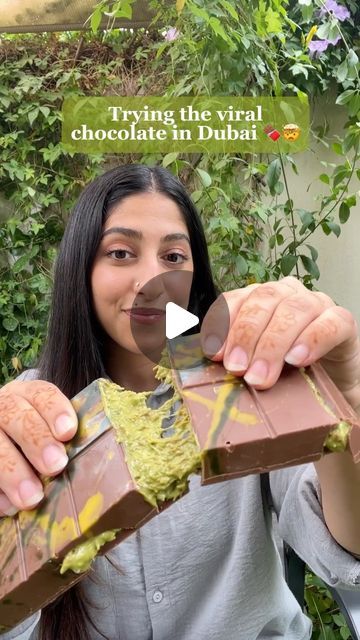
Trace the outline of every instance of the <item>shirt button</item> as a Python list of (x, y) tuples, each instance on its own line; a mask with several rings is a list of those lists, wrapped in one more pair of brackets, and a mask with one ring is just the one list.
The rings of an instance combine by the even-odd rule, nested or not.
[(157, 590), (158, 591), (155, 591), (152, 598), (155, 603), (160, 603), (162, 601), (163, 597), (163, 595), (161, 591)]

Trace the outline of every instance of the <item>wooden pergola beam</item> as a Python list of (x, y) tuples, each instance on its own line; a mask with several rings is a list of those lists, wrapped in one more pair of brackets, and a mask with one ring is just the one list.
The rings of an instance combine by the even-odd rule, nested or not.
[[(94, 0), (60, 0), (56, 2), (49, 0), (2, 0), (2, 4), (0, 16), (0, 33), (26, 33), (90, 30), (90, 22), (85, 23), (94, 10), (95, 4)], [(119, 18), (115, 24), (116, 28), (131, 28), (135, 29), (148, 27), (155, 14), (149, 9), (147, 0), (137, 0), (133, 6), (133, 19)], [(106, 27), (106, 23), (103, 23), (102, 27)]]

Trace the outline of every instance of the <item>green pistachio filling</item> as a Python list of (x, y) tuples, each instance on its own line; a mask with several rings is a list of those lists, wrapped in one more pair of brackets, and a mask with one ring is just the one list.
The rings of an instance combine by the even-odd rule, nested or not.
[(348, 438), (351, 427), (346, 421), (341, 421), (335, 428), (330, 431), (326, 438), (324, 442), (324, 450), (334, 452), (342, 452), (346, 450), (348, 442)]
[(81, 573), (89, 569), (93, 560), (102, 546), (107, 542), (114, 540), (119, 529), (113, 529), (115, 530), (106, 531), (80, 544), (69, 552), (65, 557), (60, 568), (60, 574), (64, 574), (67, 570), (71, 569), (75, 573)]
[[(174, 389), (174, 395), (160, 407), (154, 409), (147, 406), (146, 402), (152, 392), (136, 393), (125, 389), (106, 380), (99, 381), (105, 411), (117, 434), (116, 439), (122, 446), (131, 475), (143, 497), (154, 507), (166, 500), (175, 500), (187, 491), (189, 475), (200, 470), (201, 462), (200, 449), (186, 409), (178, 392)], [(156, 377), (164, 382), (173, 382), (170, 370), (159, 365), (156, 369)], [(169, 417), (174, 404), (180, 400), (181, 405), (176, 411), (174, 423), (167, 427), (162, 426), (163, 420)]]
[[(116, 433), (116, 439), (122, 446), (131, 475), (143, 497), (154, 507), (166, 500), (174, 500), (185, 493), (188, 487), (188, 479), (191, 474), (198, 471), (201, 465), (200, 449), (190, 422), (190, 418), (178, 392), (174, 390), (174, 395), (159, 408), (151, 409), (146, 403), (152, 392), (136, 393), (125, 389), (105, 379), (100, 379), (99, 385), (105, 412)], [(107, 542), (115, 539), (117, 530), (107, 531), (79, 545), (65, 556), (60, 571), (61, 575), (70, 569), (76, 573), (80, 573), (89, 569), (94, 558), (101, 547)], [(155, 375), (158, 380), (173, 385), (173, 380), (166, 353), (164, 353), (161, 361), (155, 369)], [(168, 427), (163, 428), (163, 420), (169, 417), (174, 406), (180, 400), (180, 407), (176, 410), (175, 421)]]

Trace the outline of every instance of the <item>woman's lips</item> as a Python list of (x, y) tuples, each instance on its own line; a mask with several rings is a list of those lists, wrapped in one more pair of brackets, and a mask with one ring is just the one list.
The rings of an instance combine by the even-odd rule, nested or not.
[(157, 322), (162, 319), (165, 315), (165, 310), (153, 308), (134, 308), (130, 309), (125, 309), (124, 312), (134, 321), (138, 322), (142, 324), (153, 324)]

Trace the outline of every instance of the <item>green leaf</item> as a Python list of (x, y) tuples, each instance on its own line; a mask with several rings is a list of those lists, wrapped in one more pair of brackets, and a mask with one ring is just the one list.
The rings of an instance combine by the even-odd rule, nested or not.
[(22, 256), (17, 260), (16, 261), (12, 267), (12, 273), (16, 274), (23, 270), (28, 265), (32, 258), (36, 256), (38, 254), (39, 250), (39, 246), (35, 245), (30, 251)]
[(347, 627), (343, 626), (340, 629), (340, 633), (342, 640), (351, 640), (351, 635), (350, 631)]
[(332, 221), (327, 221), (327, 224), (331, 232), (332, 232), (338, 237), (339, 237), (341, 233), (341, 229), (339, 225), (336, 223)]
[[(122, 0), (122, 2), (118, 2), (118, 7), (115, 14), (115, 17), (118, 18), (124, 17), (130, 20), (132, 17), (133, 10), (131, 6), (131, 3), (135, 0)], [(185, 5), (185, 0), (182, 0), (184, 3)]]
[(336, 142), (331, 145), (332, 151), (339, 155), (342, 155), (343, 153), (342, 146), (341, 144)]
[(210, 17), (207, 11), (196, 6), (192, 4), (190, 4), (190, 10), (195, 16), (200, 18), (204, 20), (207, 23), (209, 23)]
[(333, 173), (333, 187), (334, 189), (341, 183), (348, 178), (350, 174), (349, 170), (343, 167), (343, 165), (339, 165), (339, 167), (337, 167)]
[(348, 111), (350, 116), (356, 116), (358, 113), (360, 109), (360, 94), (358, 93), (353, 95), (348, 103)]
[(236, 22), (239, 22), (239, 17), (235, 9), (231, 4), (231, 3), (226, 0), (220, 0), (220, 3), (227, 12), (233, 17)]
[(348, 63), (349, 67), (353, 67), (357, 65), (359, 61), (359, 59), (357, 55), (353, 49), (350, 49), (348, 53), (346, 58)]
[(39, 114), (39, 109), (37, 106), (35, 109), (32, 110), (28, 113), (28, 117), (31, 127)]
[(319, 176), (319, 180), (326, 184), (330, 184), (330, 179), (328, 175), (324, 173)]
[(187, 0), (176, 0), (176, 9), (178, 13), (181, 13), (185, 5), (185, 1)]
[(236, 269), (239, 275), (243, 276), (247, 274), (248, 270), (248, 264), (243, 256), (239, 254), (239, 255), (236, 256), (235, 261)]
[[(289, 71), (291, 71), (294, 76), (301, 74), (303, 74), (307, 80), (308, 78), (308, 71), (306, 67), (302, 64), (298, 63), (296, 63), (290, 67)], [(291, 122), (293, 119), (292, 117)]]
[(302, 104), (308, 105), (309, 103), (309, 99), (307, 94), (299, 89), (296, 88), (296, 92), (297, 96)]
[(307, 256), (303, 255), (300, 256), (300, 257), (304, 267), (306, 271), (316, 279), (320, 278), (320, 273), (317, 265), (315, 261)]
[(205, 171), (199, 168), (196, 168), (196, 171), (200, 177), (204, 186), (207, 187), (208, 187), (212, 184), (212, 180), (210, 175)]
[(300, 235), (302, 235), (315, 223), (313, 213), (309, 211), (301, 209), (299, 210), (299, 214), (302, 224), (302, 226), (299, 232)]
[(345, 201), (341, 203), (339, 211), (339, 219), (342, 224), (346, 223), (350, 215), (350, 209), (348, 204)]
[(329, 227), (327, 222), (325, 221), (321, 223), (321, 226), (323, 231), (327, 236), (330, 235), (331, 231), (331, 229)]
[(211, 17), (209, 21), (209, 24), (214, 32), (222, 38), (225, 42), (229, 43), (230, 39), (227, 35), (225, 31), (218, 18), (212, 17)]
[(297, 256), (290, 254), (286, 255), (285, 255), (281, 257), (280, 265), (281, 271), (284, 276), (288, 276), (291, 272), (295, 266), (297, 262)]
[(328, 22), (324, 22), (326, 23), (321, 24), (316, 33), (317, 38), (322, 40), (323, 39), (328, 39), (330, 30), (330, 23)]
[(191, 197), (194, 203), (198, 202), (203, 194), (203, 191), (201, 190), (194, 190), (196, 191), (192, 192)]
[(14, 317), (7, 317), (3, 319), (2, 324), (4, 328), (8, 331), (13, 331), (17, 328), (19, 324), (17, 319)]
[(265, 14), (265, 20), (268, 32), (271, 33), (278, 34), (282, 32), (282, 20), (280, 14), (272, 9), (271, 7), (268, 7)]
[(167, 41), (164, 42), (159, 45), (156, 55), (156, 59), (158, 59), (161, 55), (165, 48), (166, 49), (169, 45), (170, 43)]
[(306, 244), (305, 246), (308, 248), (311, 254), (312, 259), (316, 262), (316, 261), (318, 257), (318, 251), (313, 246)]
[(275, 191), (274, 193), (275, 186), (279, 180), (281, 173), (281, 164), (279, 158), (275, 158), (269, 165), (266, 175), (266, 181), (269, 187), (271, 194), (275, 196)]
[(353, 96), (355, 95), (355, 91), (351, 89), (352, 90), (348, 89), (340, 94), (337, 98), (335, 103), (339, 105), (343, 105), (350, 101)]
[(50, 113), (50, 111), (49, 107), (44, 106), (40, 106), (39, 108), (41, 112), (44, 116), (46, 119)]
[(348, 197), (347, 197), (345, 201), (348, 206), (351, 207), (356, 206), (356, 194), (353, 194)]
[(336, 76), (338, 82), (343, 83), (346, 78), (348, 74), (348, 66), (347, 59), (345, 59), (339, 66), (337, 69)]
[(92, 32), (95, 33), (98, 31), (102, 18), (102, 13), (101, 8), (96, 8), (91, 17), (91, 23), (90, 21)]
[(163, 167), (165, 168), (174, 162), (177, 158), (179, 154), (177, 153), (179, 152), (173, 152), (166, 154), (162, 162)]
[(343, 615), (341, 614), (334, 614), (333, 613), (332, 618), (336, 625), (340, 627), (345, 625), (345, 619)]

